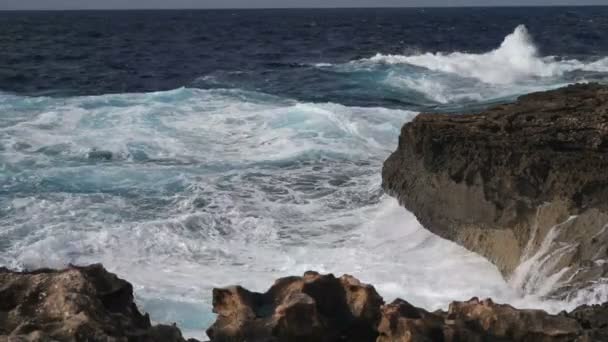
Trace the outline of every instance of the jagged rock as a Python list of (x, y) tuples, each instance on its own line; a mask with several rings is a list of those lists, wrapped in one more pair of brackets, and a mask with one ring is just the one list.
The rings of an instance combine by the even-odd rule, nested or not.
[(15, 272), (0, 267), (0, 341), (88, 341), (92, 342), (123, 341), (180, 342), (185, 341), (177, 327), (161, 325), (152, 326), (148, 314), (142, 315), (133, 301), (133, 289), (131, 284), (106, 271), (100, 264), (84, 267), (71, 266), (63, 271), (44, 269), (31, 272)]
[(475, 298), (466, 302), (452, 302), (448, 312), (429, 313), (422, 309), (416, 308), (410, 304), (400, 299), (382, 308), (382, 319), (379, 327), (380, 335), (376, 342), (424, 342), (428, 341), (453, 342), (510, 341), (516, 342), (533, 341), (555, 342), (586, 341), (602, 341), (589, 338), (590, 331), (583, 328), (577, 320), (563, 315), (551, 315), (541, 310), (519, 310), (507, 305), (494, 304), (490, 299), (482, 301)]
[(107, 161), (112, 160), (114, 154), (110, 151), (100, 150), (93, 150), (89, 152), (88, 153), (88, 159), (95, 160), (103, 160)]
[(574, 291), (594, 285), (608, 276), (608, 155), (608, 85), (586, 84), (522, 96), (516, 103), (497, 106), (481, 113), (464, 115), (422, 114), (402, 128), (397, 150), (386, 160), (383, 170), (383, 186), (386, 192), (398, 198), (401, 204), (414, 213), (427, 229), (484, 256), (497, 265), (505, 277), (528, 292), (563, 298)]
[(444, 318), (441, 312), (437, 313), (430, 313), (422, 309), (415, 307), (409, 303), (401, 299), (396, 299), (395, 301), (382, 307), (382, 317), (378, 327), (379, 335), (376, 342), (419, 342), (444, 341), (444, 333), (443, 329), (444, 323)]
[(206, 331), (212, 341), (360, 341), (374, 341), (377, 335), (376, 327), (380, 318), (380, 307), (384, 302), (372, 286), (363, 284), (353, 277), (346, 275), (336, 279), (333, 275), (323, 275), (313, 272), (306, 272), (303, 277), (289, 277), (280, 279), (265, 293), (255, 293), (238, 286), (213, 290), (213, 311), (218, 314), (217, 321)]
[(521, 310), (508, 305), (495, 304), (491, 299), (481, 301), (477, 297), (465, 302), (453, 302), (447, 311), (428, 312), (399, 298), (386, 306), (372, 286), (363, 284), (351, 276), (336, 278), (332, 275), (320, 275), (314, 272), (308, 272), (302, 277), (289, 277), (280, 279), (265, 293), (255, 293), (238, 286), (213, 290), (214, 312), (218, 314), (217, 320), (207, 332), (213, 342), (299, 341), (314, 342), (320, 341), (401, 342), (483, 342), (487, 341), (508, 342), (594, 342), (607, 341), (608, 327), (608, 304), (601, 306), (583, 306), (570, 313), (552, 315), (540, 310)]
[[(539, 310), (519, 310), (507, 305), (494, 304), (491, 300), (480, 301), (475, 298), (467, 302), (453, 302), (447, 312), (439, 311), (431, 313), (398, 299), (386, 306), (372, 285), (367, 285), (348, 275), (339, 278), (308, 271), (303, 277), (289, 277), (280, 279), (265, 293), (255, 293), (238, 286), (213, 290), (214, 312), (218, 314), (217, 320), (207, 332), (212, 341), (267, 342), (275, 341), (318, 342), (350, 341), (357, 342), (467, 342), (500, 341), (591, 342), (608, 340), (608, 305), (582, 306), (570, 313), (551, 315)], [(0, 341), (89, 341), (186, 342), (176, 326), (152, 326), (149, 317), (140, 313), (133, 301), (132, 285), (106, 271), (100, 264), (85, 267), (72, 267), (59, 271), (45, 269), (32, 272), (14, 272), (0, 267)]]
[(601, 305), (591, 305), (593, 306), (585, 305), (579, 307), (569, 314), (565, 315), (575, 319), (580, 323), (583, 328), (587, 330), (590, 337), (595, 341), (608, 341), (608, 302)]

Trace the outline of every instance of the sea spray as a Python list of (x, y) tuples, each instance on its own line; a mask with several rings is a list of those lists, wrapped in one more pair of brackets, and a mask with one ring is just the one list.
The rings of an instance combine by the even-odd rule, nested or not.
[(578, 70), (585, 71), (608, 72), (607, 58), (591, 62), (583, 62), (576, 60), (559, 60), (552, 56), (544, 57), (540, 56), (531, 36), (525, 26), (520, 25), (509, 35), (504, 40), (498, 49), (489, 52), (480, 54), (474, 54), (462, 52), (442, 53), (442, 52), (408, 56), (400, 55), (385, 55), (379, 54), (363, 61), (391, 64), (407, 64), (422, 67), (430, 70), (454, 74), (464, 77), (477, 79), (485, 83), (501, 85), (527, 81), (532, 79), (558, 77), (570, 72)]

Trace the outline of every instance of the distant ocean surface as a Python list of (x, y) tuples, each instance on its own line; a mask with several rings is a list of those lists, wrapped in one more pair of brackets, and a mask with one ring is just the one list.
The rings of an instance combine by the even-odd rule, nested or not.
[(138, 303), (158, 322), (175, 322), (198, 337), (214, 318), (210, 311), (211, 287), (238, 283), (255, 290), (264, 290), (279, 276), (299, 274), (309, 269), (340, 274), (349, 273), (373, 284), (389, 300), (398, 296), (428, 309), (444, 308), (452, 300), (487, 296), (522, 307), (536, 306), (554, 311), (580, 304), (608, 300), (608, 289), (602, 288), (566, 303), (538, 300), (544, 289), (524, 294), (508, 285), (491, 264), (454, 244), (431, 235), (420, 226), (414, 217), (381, 191), (381, 164), (396, 146), (400, 127), (420, 112), (466, 112), (515, 99), (520, 94), (559, 87), (576, 82), (608, 82), (608, 7), (557, 8), (266, 10), (84, 12), (0, 12), (0, 266), (22, 269), (100, 262), (135, 285)]

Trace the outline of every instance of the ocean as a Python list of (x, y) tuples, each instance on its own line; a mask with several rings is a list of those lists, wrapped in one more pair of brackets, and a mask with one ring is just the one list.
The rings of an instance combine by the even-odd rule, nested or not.
[(211, 312), (211, 287), (238, 284), (263, 292), (277, 277), (300, 274), (307, 270), (351, 274), (374, 285), (387, 300), (399, 297), (430, 310), (445, 308), (450, 301), (480, 296), (522, 307), (538, 307), (554, 312), (581, 304), (608, 301), (607, 288), (564, 302), (541, 300), (545, 287), (526, 294), (503, 279), (495, 267), (484, 259), (427, 232), (408, 211), (382, 192), (380, 172), (384, 160), (396, 148), (400, 127), (420, 112), (474, 112), (498, 103), (513, 101), (518, 95), (579, 82), (608, 82), (608, 7), (490, 8), (162, 11), (0, 12), (0, 266), (23, 269), (99, 262), (134, 284), (138, 304), (157, 322), (176, 322), (192, 336), (202, 336), (215, 317)]

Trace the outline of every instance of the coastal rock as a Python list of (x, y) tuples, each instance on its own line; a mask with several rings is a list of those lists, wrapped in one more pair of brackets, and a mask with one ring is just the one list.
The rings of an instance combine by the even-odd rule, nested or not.
[[(354, 277), (346, 275), (339, 278), (308, 271), (301, 277), (289, 277), (278, 279), (266, 293), (255, 293), (238, 286), (213, 290), (213, 310), (218, 316), (216, 322), (206, 331), (212, 342), (239, 341), (333, 342), (337, 341), (372, 342), (436, 342), (529, 341), (560, 342), (565, 341), (591, 342), (608, 340), (608, 305), (582, 306), (572, 312), (552, 315), (540, 310), (520, 310), (507, 305), (494, 304), (490, 299), (482, 301), (475, 298), (466, 302), (453, 302), (447, 311), (428, 312), (399, 298), (387, 306), (372, 286), (362, 283)], [(106, 271), (100, 264), (83, 267), (72, 266), (60, 271), (43, 269), (31, 272), (15, 272), (0, 268), (0, 341), (15, 341), (186, 342), (177, 327), (162, 325), (152, 326), (149, 317), (140, 313), (133, 301), (132, 285)]]
[(471, 301), (451, 303), (448, 313), (440, 311), (433, 313), (429, 313), (422, 309), (416, 308), (404, 301), (399, 299), (392, 303), (383, 307), (382, 312), (383, 316), (379, 327), (380, 335), (376, 342), (412, 341), (417, 342), (433, 341), (452, 342), (505, 341), (543, 341), (547, 342), (594, 341), (601, 341), (590, 337), (590, 331), (584, 329), (577, 320), (566, 315), (550, 315), (540, 310), (520, 310), (507, 305), (494, 304), (490, 299), (481, 301), (474, 297)]
[(402, 128), (397, 150), (385, 161), (383, 172), (383, 188), (417, 216), (422, 225), (437, 235), (456, 242), (492, 261), (507, 279), (528, 293), (564, 298), (576, 291), (590, 288), (608, 277), (608, 168), (608, 86), (593, 84), (579, 84), (556, 90), (522, 96), (514, 103), (497, 106), (477, 114), (422, 114)]
[(158, 325), (152, 326), (148, 314), (142, 315), (133, 301), (133, 289), (131, 284), (106, 271), (100, 264), (83, 267), (72, 266), (64, 270), (55, 270), (43, 269), (31, 272), (16, 272), (0, 267), (0, 341), (86, 341), (95, 342), (120, 341), (181, 342), (185, 341), (178, 328), (174, 326)]
[(93, 150), (89, 152), (88, 153), (88, 159), (95, 160), (99, 160), (108, 161), (112, 160), (114, 154), (110, 151), (98, 150)]
[(580, 323), (583, 328), (587, 330), (589, 337), (594, 341), (608, 341), (608, 302), (601, 305), (584, 305), (579, 307), (572, 312), (566, 315), (575, 319)]
[(315, 342), (319, 341), (402, 342), (478, 342), (487, 341), (538, 342), (586, 342), (605, 341), (608, 333), (608, 306), (583, 306), (572, 312), (553, 315), (541, 310), (521, 310), (508, 305), (497, 304), (488, 299), (482, 301), (476, 298), (463, 302), (453, 302), (447, 311), (428, 312), (399, 298), (386, 306), (372, 286), (363, 284), (351, 276), (336, 278), (332, 275), (323, 275), (309, 271), (302, 277), (289, 277), (280, 279), (265, 293), (255, 293), (238, 286), (213, 290), (214, 312), (218, 314), (217, 320), (207, 333), (213, 342), (238, 341), (298, 341)]
[(208, 336), (214, 341), (358, 341), (375, 341), (377, 334), (376, 328), (380, 318), (380, 308), (383, 302), (373, 286), (367, 285), (348, 275), (337, 278), (332, 275), (321, 275), (315, 272), (307, 272), (301, 277), (290, 277), (279, 279), (266, 293), (255, 293), (238, 286), (213, 290), (213, 310), (218, 316), (217, 320), (207, 331)]

